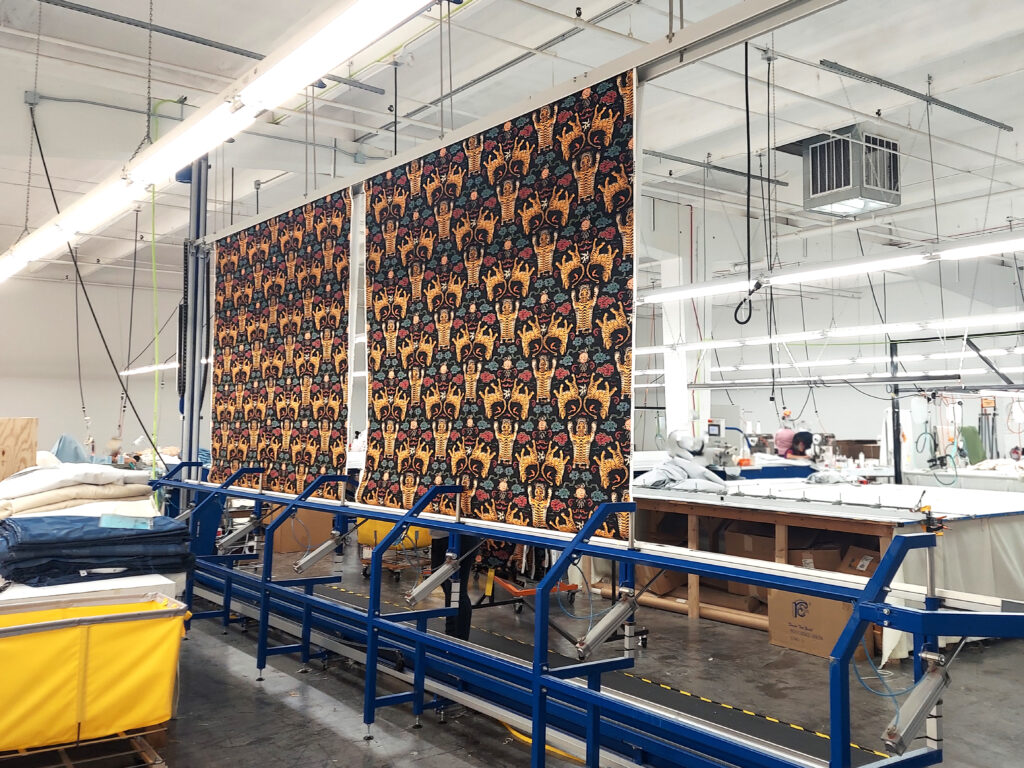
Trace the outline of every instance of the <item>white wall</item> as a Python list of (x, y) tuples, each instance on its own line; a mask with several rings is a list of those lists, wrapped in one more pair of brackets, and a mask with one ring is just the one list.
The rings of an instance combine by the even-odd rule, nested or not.
[[(85, 435), (76, 371), (74, 285), (15, 277), (0, 286), (0, 416), (26, 416), (39, 418), (39, 444), (47, 450), (64, 431), (84, 441)], [(116, 433), (120, 411), (120, 389), (84, 301), (80, 295), (79, 316), (84, 396), (98, 450)], [(86, 282), (102, 328), (119, 368), (126, 363), (130, 290), (123, 287), (90, 285)], [(174, 370), (160, 373), (158, 443), (162, 445), (180, 445), (180, 425)], [(136, 290), (133, 335), (133, 356), (153, 338), (153, 300), (149, 289), (142, 285)], [(128, 389), (148, 432), (153, 420), (154, 375), (127, 377)], [(178, 322), (173, 318), (160, 336), (160, 359), (175, 355)], [(157, 314), (161, 325), (176, 307), (180, 292), (160, 291), (157, 298)], [(144, 433), (129, 410), (125, 418), (124, 439), (127, 444)], [(135, 365), (151, 364), (153, 360), (152, 347)]]

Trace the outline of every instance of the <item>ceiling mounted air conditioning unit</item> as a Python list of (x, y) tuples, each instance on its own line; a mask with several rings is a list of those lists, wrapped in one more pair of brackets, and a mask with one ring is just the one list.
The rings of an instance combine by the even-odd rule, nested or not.
[(900, 205), (899, 143), (873, 133), (866, 125), (853, 125), (803, 143), (804, 179), (804, 209), (836, 216), (851, 217)]

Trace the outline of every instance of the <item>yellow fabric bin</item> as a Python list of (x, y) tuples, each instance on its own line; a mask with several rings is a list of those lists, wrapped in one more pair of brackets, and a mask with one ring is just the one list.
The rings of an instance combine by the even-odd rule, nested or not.
[(32, 748), (99, 738), (123, 731), (158, 724), (171, 719), (178, 658), (187, 610), (184, 604), (156, 592), (137, 598), (91, 598), (42, 600), (27, 611), (24, 605), (0, 610), (0, 751)]
[[(366, 518), (357, 518), (359, 526), (357, 532), (358, 543), (364, 547), (375, 547), (393, 528), (396, 523)], [(404, 536), (391, 548), (395, 550), (409, 550), (429, 547), (431, 543), (431, 533), (430, 529), (414, 526), (407, 529)]]

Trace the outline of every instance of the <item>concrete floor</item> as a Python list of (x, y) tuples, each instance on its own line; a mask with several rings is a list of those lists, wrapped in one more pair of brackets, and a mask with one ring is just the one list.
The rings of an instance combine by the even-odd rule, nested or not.
[[(227, 636), (213, 622), (197, 622), (182, 649), (179, 712), (169, 729), (169, 744), (162, 752), (170, 766), (206, 767), (259, 764), (312, 768), (334, 766), (443, 768), (524, 766), (529, 762), (528, 747), (514, 740), (500, 723), (466, 710), (441, 725), (429, 714), (417, 731), (409, 707), (380, 709), (372, 741), (363, 741), (361, 668), (338, 659), (324, 670), (317, 663), (309, 674), (300, 674), (301, 663), (290, 657), (274, 656), (262, 682), (256, 682), (255, 635), (233, 628)], [(651, 631), (649, 647), (640, 652), (633, 674), (724, 703), (818, 731), (828, 731), (827, 661), (770, 645), (764, 632), (647, 609), (638, 618)], [(946, 764), (963, 768), (999, 768), (1023, 764), (1013, 745), (1019, 737), (1018, 712), (1023, 701), (1022, 641), (968, 646), (951, 672), (953, 681), (944, 712)], [(854, 682), (852, 701), (855, 744), (881, 750), (879, 734), (893, 712), (890, 701), (871, 695)], [(508, 607), (475, 612), (473, 640), (485, 644), (490, 631), (531, 645), (532, 613), (515, 614)], [(358, 562), (352, 552), (345, 559), (343, 590), (358, 594), (366, 590)], [(896, 690), (910, 683), (908, 664), (893, 665), (890, 685)], [(570, 619), (555, 608), (553, 614), (574, 634), (585, 631), (587, 621)], [(396, 602), (412, 580), (398, 584), (385, 578), (386, 597)], [(552, 651), (570, 655), (570, 644), (552, 632)], [(382, 676), (382, 692), (400, 690), (399, 685)], [(588, 600), (582, 595), (573, 611), (588, 614)], [(880, 687), (866, 665), (861, 666), (868, 682)], [(341, 601), (355, 599), (340, 590), (332, 590)], [(610, 644), (601, 655), (617, 655)], [(597, 598), (595, 611), (608, 604)], [(550, 765), (569, 765), (552, 757)], [(280, 556), (283, 568), (293, 558)]]

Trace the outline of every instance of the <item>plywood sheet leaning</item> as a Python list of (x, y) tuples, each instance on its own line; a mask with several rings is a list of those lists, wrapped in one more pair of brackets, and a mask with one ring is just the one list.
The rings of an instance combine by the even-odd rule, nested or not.
[[(367, 205), (368, 452), (360, 498), (366, 502), (407, 509), (431, 484), (455, 482), (470, 490), (461, 497), (464, 515), (574, 532), (601, 502), (623, 500), (628, 492), (631, 421), (634, 161), (633, 142), (633, 73), (625, 73), (368, 180), (365, 185)], [(626, 521), (609, 520), (602, 534), (623, 537)], [(455, 500), (445, 497), (438, 508), (453, 515)]]
[[(350, 194), (345, 191), (331, 194), (218, 241), (213, 375), (212, 467), (211, 480), (222, 481), (239, 466), (257, 465), (266, 469), (263, 488), (297, 494), (317, 475), (344, 471), (346, 460), (348, 375)], [(337, 497), (338, 488), (325, 485), (323, 496)], [(251, 486), (261, 481), (250, 475), (243, 483)]]
[(38, 447), (38, 418), (8, 418), (0, 417), (0, 481), (26, 468), (35, 466)]

